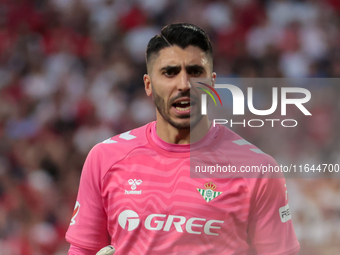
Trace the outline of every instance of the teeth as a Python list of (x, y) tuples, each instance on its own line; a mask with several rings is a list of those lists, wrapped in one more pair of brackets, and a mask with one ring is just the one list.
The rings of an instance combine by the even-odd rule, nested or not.
[(191, 102), (189, 101), (182, 101), (178, 103), (182, 104), (187, 104)]
[(192, 107), (190, 106), (184, 108), (178, 107), (176, 107), (177, 110), (182, 111), (186, 111), (190, 109)]

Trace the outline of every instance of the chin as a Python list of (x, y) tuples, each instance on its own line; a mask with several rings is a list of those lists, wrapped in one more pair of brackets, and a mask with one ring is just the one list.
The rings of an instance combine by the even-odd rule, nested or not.
[(193, 120), (189, 117), (185, 119), (180, 119), (176, 120), (172, 119), (169, 121), (168, 122), (174, 127), (178, 129), (192, 129), (199, 123), (202, 118), (196, 118)]
[(190, 129), (190, 120), (186, 121), (178, 121), (172, 120), (168, 122), (174, 127), (178, 129)]

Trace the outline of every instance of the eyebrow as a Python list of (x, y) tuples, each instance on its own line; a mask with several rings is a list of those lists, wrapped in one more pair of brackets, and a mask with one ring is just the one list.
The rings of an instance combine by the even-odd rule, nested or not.
[(176, 70), (180, 70), (181, 68), (181, 66), (172, 65), (168, 65), (168, 66), (163, 67), (159, 70), (162, 71)]
[[(196, 65), (190, 65), (186, 66), (186, 70), (189, 71), (194, 70), (198, 70), (204, 72), (205, 70), (205, 68), (203, 66), (195, 64)], [(177, 71), (181, 70), (181, 66), (173, 65), (170, 65), (163, 67), (159, 70), (162, 71), (167, 71), (172, 70)]]

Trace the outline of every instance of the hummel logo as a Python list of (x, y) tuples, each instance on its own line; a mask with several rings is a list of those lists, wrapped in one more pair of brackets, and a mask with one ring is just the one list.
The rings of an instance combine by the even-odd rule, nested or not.
[(131, 190), (125, 190), (125, 194), (141, 194), (142, 192), (142, 190), (136, 190), (138, 184), (139, 186), (142, 182), (142, 180), (138, 179), (140, 180), (134, 179), (129, 179), (128, 182), (129, 185), (131, 185)]
[(142, 182), (142, 180), (138, 180), (134, 179), (133, 181), (133, 179), (129, 179), (128, 181), (129, 185), (133, 185), (131, 187), (132, 190), (135, 190), (136, 189), (136, 185), (140, 185)]

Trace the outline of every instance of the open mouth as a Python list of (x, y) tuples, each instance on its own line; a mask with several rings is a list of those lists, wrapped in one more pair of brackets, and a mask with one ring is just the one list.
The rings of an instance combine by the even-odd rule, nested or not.
[(191, 105), (190, 101), (180, 101), (182, 102), (177, 102), (172, 105), (176, 108), (176, 110), (184, 112), (185, 111), (187, 111), (191, 109), (192, 107), (192, 103)]

